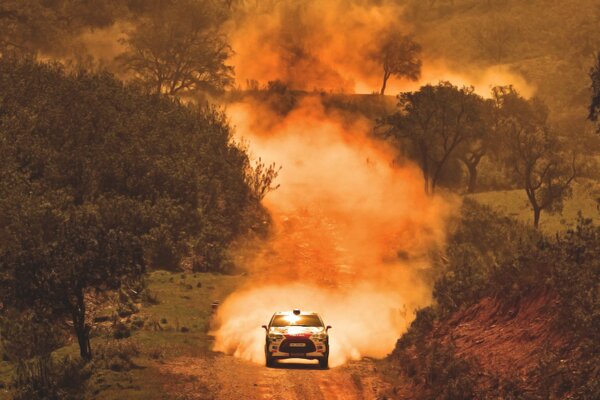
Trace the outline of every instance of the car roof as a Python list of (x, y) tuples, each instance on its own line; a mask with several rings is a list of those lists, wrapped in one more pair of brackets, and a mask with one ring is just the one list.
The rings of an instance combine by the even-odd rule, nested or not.
[[(294, 315), (294, 312), (292, 311), (282, 311), (274, 313), (274, 315)], [(318, 315), (318, 313), (311, 311), (301, 311), (299, 315)]]

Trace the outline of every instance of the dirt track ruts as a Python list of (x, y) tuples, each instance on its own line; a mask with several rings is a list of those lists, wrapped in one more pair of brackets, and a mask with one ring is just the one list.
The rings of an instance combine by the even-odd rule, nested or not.
[(161, 373), (165, 378), (165, 390), (171, 398), (181, 400), (230, 400), (234, 399), (313, 400), (377, 400), (385, 386), (377, 377), (373, 363), (369, 360), (349, 363), (345, 366), (323, 370), (312, 364), (281, 364), (275, 368), (270, 368), (222, 354), (212, 354), (205, 357), (183, 357), (167, 360), (160, 367)]

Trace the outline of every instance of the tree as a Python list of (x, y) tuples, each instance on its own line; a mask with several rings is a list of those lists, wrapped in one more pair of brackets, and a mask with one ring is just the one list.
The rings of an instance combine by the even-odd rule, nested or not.
[(595, 64), (590, 71), (591, 85), (592, 93), (592, 97), (591, 102), (589, 108), (589, 119), (594, 122), (597, 122), (600, 115), (600, 51), (597, 55), (596, 63)]
[(489, 60), (495, 63), (501, 63), (509, 56), (514, 48), (514, 44), (518, 39), (518, 32), (515, 27), (515, 23), (514, 19), (492, 16), (488, 16), (475, 22), (472, 27), (470, 33), (474, 46), (480, 53), (480, 58)]
[(437, 85), (426, 85), (416, 92), (407, 92), (399, 94), (399, 105), (400, 111), (388, 117), (383, 120), (383, 135), (400, 143), (404, 141), (409, 141), (411, 155), (416, 158), (423, 172), (426, 193), (433, 193), (452, 157), (456, 156), (457, 149), (468, 139), (476, 136), (482, 128), (482, 98), (474, 93), (471, 87), (458, 88), (447, 82), (443, 82)]
[(9, 51), (30, 52), (42, 48), (49, 49), (53, 43), (60, 42), (60, 33), (65, 28), (63, 20), (61, 21), (56, 11), (39, 0), (29, 0), (25, 1), (11, 0), (5, 0), (0, 5), (0, 54)]
[(225, 64), (232, 51), (219, 30), (226, 16), (223, 10), (209, 1), (178, 0), (167, 6), (154, 10), (131, 31), (124, 43), (127, 47), (127, 51), (118, 57), (125, 69), (132, 72), (137, 79), (146, 85), (154, 92), (172, 95), (199, 90), (209, 92), (221, 91), (232, 83), (233, 68)]
[(405, 77), (413, 81), (419, 79), (421, 70), (422, 63), (420, 59), (421, 47), (418, 43), (414, 42), (412, 37), (403, 34), (394, 30), (390, 30), (381, 35), (382, 39), (377, 50), (373, 56), (381, 65), (383, 69), (383, 80), (380, 93), (384, 96), (388, 80), (392, 76), (399, 78)]
[[(191, 257), (204, 270), (221, 271), (227, 266), (229, 245), (241, 234), (265, 228), (267, 217), (258, 197), (274, 187), (275, 169), (265, 165), (251, 169), (247, 153), (231, 141), (231, 132), (223, 114), (211, 108), (197, 109), (165, 96), (148, 95), (136, 87), (124, 85), (109, 74), (67, 73), (58, 65), (1, 56), (0, 61), (0, 248), (0, 304), (11, 309), (33, 310), (39, 319), (72, 320), (83, 359), (92, 356), (89, 344), (88, 302), (95, 293), (118, 289), (124, 281), (139, 277), (145, 267), (175, 268)], [(255, 173), (251, 189), (248, 174)]]
[(569, 156), (563, 151), (564, 147), (556, 133), (549, 128), (547, 120), (548, 114), (546, 106), (537, 99), (529, 100), (523, 99), (513, 88), (494, 88), (495, 95), (500, 103), (500, 128), (503, 132), (507, 150), (504, 156), (506, 164), (513, 170), (515, 183), (525, 190), (528, 200), (532, 207), (534, 216), (533, 221), (535, 229), (539, 227), (540, 216), (542, 211), (555, 212), (561, 211), (565, 199), (571, 195), (571, 184), (578, 174), (578, 164), (575, 154)]
[(476, 106), (479, 110), (477, 111), (478, 117), (472, 120), (470, 124), (469, 134), (465, 141), (462, 142), (458, 150), (458, 158), (466, 168), (468, 176), (467, 187), (467, 193), (474, 193), (477, 187), (478, 167), (480, 162), (488, 153), (491, 145), (496, 138), (496, 130), (493, 108), (493, 102), (488, 100), (479, 99)]
[[(23, 231), (17, 248), (12, 251), (3, 253), (0, 258), (0, 269), (9, 272), (9, 279), (2, 284), (12, 286), (13, 297), (2, 299), (5, 304), (20, 309), (34, 309), (38, 315), (51, 315), (55, 318), (68, 317), (72, 322), (79, 346), (81, 357), (85, 360), (91, 360), (92, 354), (89, 338), (91, 327), (87, 318), (86, 297), (94, 292), (120, 289), (122, 280), (139, 278), (144, 271), (144, 264), (141, 241), (122, 227), (107, 225), (97, 210), (90, 206), (78, 207), (67, 214), (46, 204), (47, 212), (53, 214), (53, 221), (40, 226), (40, 232)], [(18, 222), (27, 225), (33, 224), (37, 221), (28, 221), (28, 216), (21, 215)], [(44, 237), (53, 237), (49, 243)]]

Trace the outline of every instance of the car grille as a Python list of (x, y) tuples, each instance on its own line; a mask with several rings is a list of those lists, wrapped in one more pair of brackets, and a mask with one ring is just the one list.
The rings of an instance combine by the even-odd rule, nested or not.
[[(288, 338), (283, 341), (280, 346), (279, 349), (280, 352), (289, 353), (307, 353), (314, 352), (316, 349), (314, 343), (310, 339), (306, 338), (299, 337), (297, 338)], [(305, 343), (305, 347), (293, 347), (289, 345), (292, 343)]]

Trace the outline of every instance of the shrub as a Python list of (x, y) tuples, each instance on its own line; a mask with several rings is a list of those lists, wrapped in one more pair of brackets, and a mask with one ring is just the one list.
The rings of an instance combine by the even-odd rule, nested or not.
[(461, 307), (471, 305), (484, 296), (499, 293), (512, 293), (516, 277), (521, 277), (520, 284), (524, 286), (526, 273), (531, 273), (526, 282), (536, 282), (536, 272), (516, 262), (519, 255), (532, 255), (538, 243), (543, 239), (537, 231), (514, 220), (496, 213), (488, 207), (479, 204), (473, 200), (466, 198), (463, 203), (460, 218), (448, 241), (445, 257), (437, 261), (436, 269), (440, 271), (434, 284), (433, 296), (436, 301), (439, 314), (444, 315), (455, 311)]
[(130, 337), (131, 333), (131, 329), (125, 324), (119, 321), (114, 324), (113, 329), (113, 337), (116, 339), (122, 339)]
[(133, 318), (131, 324), (132, 329), (138, 330), (139, 329), (143, 328), (145, 324), (145, 320), (142, 318), (136, 316), (136, 317)]
[(140, 354), (138, 346), (130, 340), (123, 340), (117, 341), (113, 340), (109, 340), (98, 345), (94, 359), (94, 364), (96, 367), (108, 369), (115, 371), (128, 371), (135, 367), (135, 363), (132, 359)]
[(67, 357), (59, 361), (55, 361), (52, 357), (48, 356), (19, 362), (17, 365), (15, 376), (12, 383), (13, 393), (13, 399), (18, 400), (45, 399), (44, 400), (73, 400), (82, 398), (86, 380), (90, 377), (89, 370), (81, 360), (75, 361)]
[[(399, 368), (401, 373), (410, 379), (416, 384), (421, 386), (425, 389), (419, 392), (418, 399), (424, 399), (457, 400), (474, 398), (477, 379), (474, 362), (457, 356), (453, 344), (444, 344), (438, 341), (429, 342), (423, 337), (414, 337), (415, 341), (411, 345), (406, 341), (402, 347), (397, 347), (392, 355), (395, 365)], [(428, 314), (423, 314), (422, 318), (426, 318)]]

